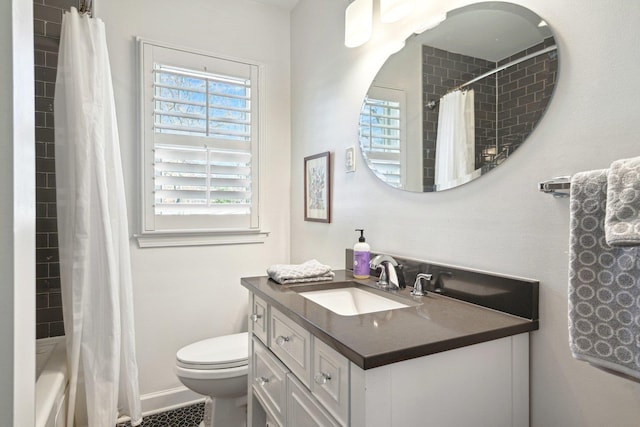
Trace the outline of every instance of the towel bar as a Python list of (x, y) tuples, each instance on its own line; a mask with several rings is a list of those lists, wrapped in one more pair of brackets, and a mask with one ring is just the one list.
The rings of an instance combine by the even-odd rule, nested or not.
[(571, 176), (564, 176), (560, 177), (557, 177), (547, 181), (538, 183), (538, 187), (539, 191), (549, 194), (553, 195), (555, 197), (560, 198), (569, 197), (568, 191), (570, 187)]

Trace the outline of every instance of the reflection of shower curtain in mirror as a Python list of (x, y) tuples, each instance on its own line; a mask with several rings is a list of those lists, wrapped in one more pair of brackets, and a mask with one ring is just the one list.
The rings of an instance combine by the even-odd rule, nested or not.
[(474, 111), (474, 90), (463, 91), (457, 90), (444, 95), (440, 100), (436, 147), (435, 178), (435, 186), (447, 188), (454, 184), (457, 180), (475, 171), (475, 134)]

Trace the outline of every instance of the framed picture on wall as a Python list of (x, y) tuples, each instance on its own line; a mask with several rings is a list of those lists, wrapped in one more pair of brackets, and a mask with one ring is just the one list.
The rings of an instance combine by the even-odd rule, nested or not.
[(329, 223), (331, 218), (330, 159), (330, 152), (326, 152), (310, 156), (304, 158), (304, 199), (305, 203), (304, 210), (304, 220), (309, 221), (322, 222)]

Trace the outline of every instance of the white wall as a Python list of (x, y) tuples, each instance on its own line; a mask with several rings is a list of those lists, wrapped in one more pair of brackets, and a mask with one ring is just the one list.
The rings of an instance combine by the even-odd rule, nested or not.
[(256, 61), (265, 65), (266, 124), (263, 180), (264, 228), (271, 233), (264, 244), (150, 249), (139, 249), (132, 240), (132, 260), (137, 349), (140, 377), (140, 388), (143, 395), (163, 391), (180, 385), (174, 374), (175, 354), (180, 347), (200, 339), (246, 330), (247, 293), (240, 285), (240, 277), (265, 274), (266, 266), (288, 260), (289, 230), (290, 99), (289, 40), (289, 11), (248, 0), (196, 0), (186, 1), (158, 0), (105, 0), (96, 4), (96, 15), (105, 21), (115, 91), (117, 115), (119, 123), (131, 234), (137, 232), (139, 175), (138, 165), (139, 135), (137, 108), (136, 36), (213, 53), (227, 57)]
[[(366, 169), (359, 155), (356, 174), (344, 173), (344, 148), (356, 142), (358, 114), (362, 100), (388, 49), (380, 35), (359, 49), (346, 49), (343, 44), (343, 13), (348, 0), (301, 0), (292, 14), (292, 170), (291, 245), (292, 263), (314, 258), (338, 268), (343, 266), (344, 248), (353, 245), (356, 237), (355, 228), (363, 228), (374, 250), (531, 278), (540, 280), (540, 330), (531, 335), (531, 385), (532, 425), (536, 427), (638, 426), (640, 418), (640, 385), (600, 371), (569, 356), (567, 325), (568, 201), (537, 192), (536, 182), (579, 171), (606, 167), (615, 159), (640, 155), (640, 87), (636, 82), (640, 66), (640, 26), (640, 1), (597, 2), (541, 0), (513, 0), (537, 12), (556, 30), (560, 62), (558, 85), (547, 114), (526, 143), (505, 164), (480, 179), (459, 188), (439, 193), (419, 194), (401, 192), (385, 186)], [(332, 224), (303, 222), (303, 157), (328, 150), (335, 153)], [(377, 24), (373, 31), (386, 33), (388, 42), (405, 35), (406, 23), (384, 26)], [(469, 2), (460, 0), (451, 3), (459, 5)]]
[(32, 2), (13, 0), (0, 2), (0, 107), (0, 189), (0, 295), (0, 376), (0, 425), (34, 425), (35, 341), (35, 164), (33, 57), (33, 13)]
[[(376, 76), (372, 84), (382, 87), (395, 89), (403, 91), (405, 95), (405, 126), (404, 130), (406, 141), (422, 141), (423, 135), (422, 117), (423, 113), (422, 102), (422, 45), (418, 43), (408, 43), (405, 47), (392, 56)], [(402, 151), (404, 158), (404, 167), (403, 172), (406, 176), (405, 186), (403, 188), (421, 191), (423, 187), (423, 157), (422, 144), (407, 144)]]

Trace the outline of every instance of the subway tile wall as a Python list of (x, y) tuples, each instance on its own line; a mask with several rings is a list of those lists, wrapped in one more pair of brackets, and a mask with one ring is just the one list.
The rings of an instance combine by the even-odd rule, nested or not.
[[(437, 101), (452, 89), (474, 78), (495, 68), (495, 63), (482, 59), (447, 51), (424, 45), (422, 50), (423, 72), (423, 106), (430, 101)], [(495, 118), (496, 104), (496, 78), (488, 78), (466, 87), (474, 89), (476, 138), (476, 153), (481, 152), (484, 147), (495, 145), (495, 136), (496, 122)], [(432, 191), (435, 175), (435, 161), (436, 139), (438, 123), (439, 106), (433, 109), (423, 108), (423, 191)], [(476, 168), (481, 167), (476, 161)]]
[[(499, 119), (498, 126), (499, 151), (507, 148), (510, 153), (519, 147), (520, 145), (532, 131), (541, 118), (553, 92), (557, 77), (558, 61), (556, 51), (534, 57), (508, 68), (498, 73), (498, 115)], [(554, 38), (548, 38), (542, 43), (498, 62), (498, 66), (505, 64), (555, 44)]]
[(56, 211), (56, 191), (54, 145), (54, 116), (53, 105), (60, 32), (63, 12), (73, 6), (78, 6), (78, 0), (34, 0), (34, 51), (35, 73), (36, 199), (36, 338), (64, 335), (60, 286), (60, 276)]
[[(540, 55), (467, 86), (475, 90), (476, 168), (490, 168), (495, 166), (496, 160), (490, 156), (483, 156), (483, 150), (496, 147), (497, 154), (506, 149), (509, 155), (522, 144), (541, 118), (552, 94), (557, 77), (557, 55), (555, 51), (547, 54)], [(453, 88), (497, 67), (554, 44), (554, 39), (550, 38), (539, 44), (495, 63), (482, 59), (458, 54), (428, 46), (423, 46), (423, 97), (424, 105), (430, 101), (436, 101)], [(432, 191), (434, 183), (436, 138), (439, 108), (431, 110), (425, 107), (423, 121), (423, 191)], [(498, 95), (496, 100), (496, 85)]]

